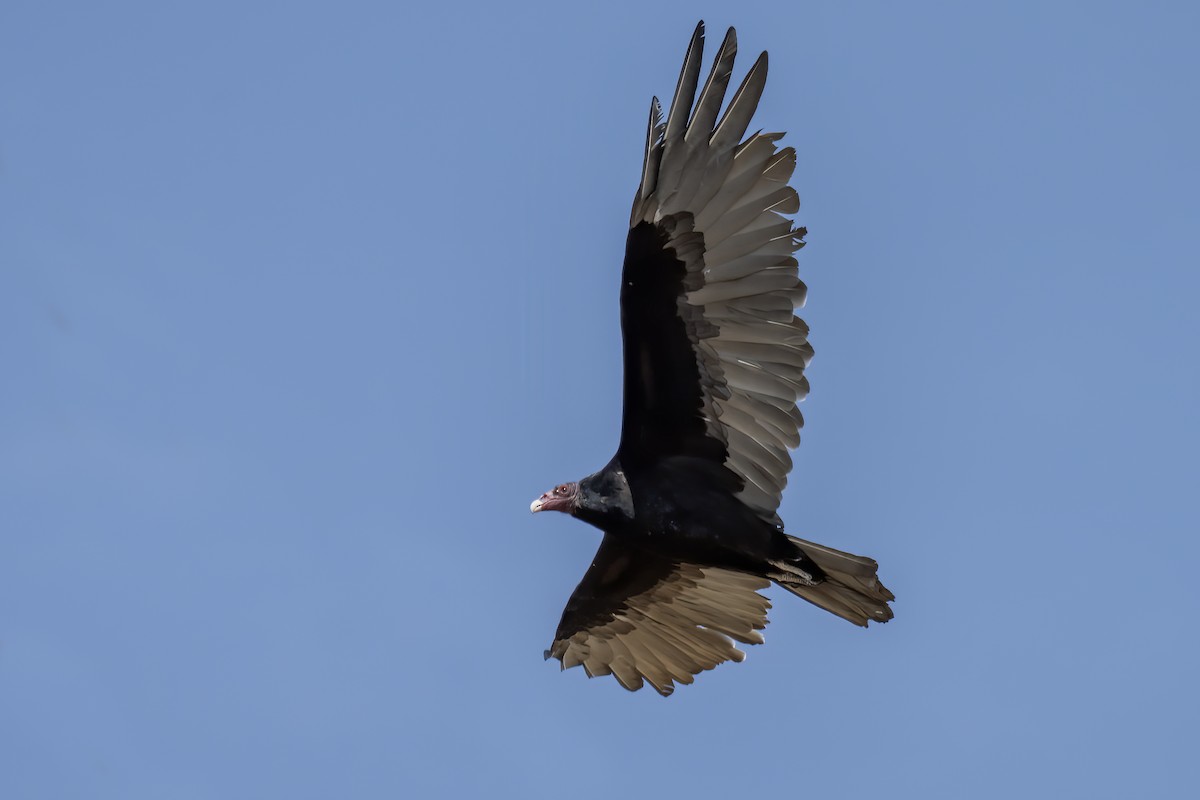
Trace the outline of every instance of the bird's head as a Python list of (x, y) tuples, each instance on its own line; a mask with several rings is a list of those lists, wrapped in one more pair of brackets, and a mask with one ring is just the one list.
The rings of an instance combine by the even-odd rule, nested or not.
[(631, 493), (620, 465), (614, 460), (606, 468), (579, 481), (559, 485), (533, 502), (530, 507), (532, 512), (548, 510), (560, 511), (607, 531), (611, 526), (631, 524), (635, 516)]
[(546, 510), (559, 511), (573, 515), (580, 505), (580, 489), (578, 481), (557, 486), (553, 489), (545, 493), (531, 504), (530, 509), (533, 513)]

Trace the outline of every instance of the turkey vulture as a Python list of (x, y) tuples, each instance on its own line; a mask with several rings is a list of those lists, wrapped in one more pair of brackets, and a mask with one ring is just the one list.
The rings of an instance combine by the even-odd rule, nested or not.
[(664, 697), (700, 672), (745, 656), (733, 643), (760, 644), (770, 603), (758, 593), (772, 583), (858, 626), (890, 620), (892, 594), (878, 581), (876, 561), (787, 535), (777, 511), (803, 421), (796, 405), (809, 391), (804, 371), (813, 354), (806, 324), (793, 313), (806, 297), (793, 253), (803, 246), (804, 231), (785, 216), (799, 210), (798, 194), (788, 184), (796, 163), (794, 148), (776, 148), (782, 133), (756, 133), (743, 140), (766, 81), (767, 53), (761, 53), (718, 122), (736, 51), (735, 30), (729, 29), (695, 105), (705, 29), (702, 21), (694, 31), (665, 123), (657, 98), (652, 101), (640, 184), (634, 199), (620, 289), (624, 376), (623, 417), (617, 453), (603, 469), (579, 481), (558, 486), (533, 502), (530, 511), (561, 510), (605, 532), (595, 559), (568, 602), (546, 658), (559, 658), (563, 669), (581, 664), (589, 676), (612, 674), (625, 689), (637, 690), (647, 681)]

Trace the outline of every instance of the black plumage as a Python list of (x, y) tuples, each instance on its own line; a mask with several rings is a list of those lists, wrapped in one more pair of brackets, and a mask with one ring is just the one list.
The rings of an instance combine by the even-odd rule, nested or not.
[(795, 229), (787, 215), (798, 210), (798, 198), (788, 183), (795, 165), (795, 151), (775, 146), (783, 134), (755, 134), (742, 141), (765, 84), (768, 57), (762, 53), (717, 122), (736, 52), (736, 36), (730, 28), (696, 103), (703, 40), (703, 22), (693, 36), (665, 124), (656, 99), (652, 102), (642, 178), (635, 198), (621, 279), (621, 316), (624, 350), (624, 414), (617, 453), (604, 469), (575, 483), (561, 485), (534, 502), (532, 510), (562, 510), (605, 531), (599, 552), (568, 603), (547, 657), (559, 658), (564, 668), (581, 664), (590, 675), (613, 674), (624, 687), (637, 690), (647, 680), (664, 696), (702, 670), (745, 657), (732, 642), (759, 643), (770, 603), (757, 592), (773, 583), (857, 625), (890, 620), (892, 594), (876, 579), (876, 562), (787, 535), (777, 511), (803, 420), (796, 406), (809, 390), (804, 371), (812, 354), (806, 325), (793, 313), (806, 294), (793, 253), (803, 246), (804, 228)]

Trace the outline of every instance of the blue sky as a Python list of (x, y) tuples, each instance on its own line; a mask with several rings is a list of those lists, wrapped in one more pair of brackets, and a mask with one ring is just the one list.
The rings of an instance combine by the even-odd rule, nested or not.
[[(888, 798), (1178, 796), (1195, 784), (1199, 669), (1197, 354), (1200, 14), (1190, 3), (740, 3), (491, 4), (411, 8), (381, 3), (9, 3), (0, 15), (0, 796), (61, 798), (724, 796), (739, 793)], [(529, 500), (608, 461), (621, 416), (617, 281), (649, 96), (668, 97), (696, 19), (740, 31), (739, 77), (760, 49), (771, 51), (771, 74), (755, 125), (789, 131), (810, 244), (800, 255), (815, 349), (803, 442), (781, 511), (790, 532), (875, 557), (896, 597), (894, 622), (863, 632), (778, 591), (765, 646), (663, 699), (541, 661), (567, 597), (589, 562), (599, 535), (567, 516), (529, 516)]]

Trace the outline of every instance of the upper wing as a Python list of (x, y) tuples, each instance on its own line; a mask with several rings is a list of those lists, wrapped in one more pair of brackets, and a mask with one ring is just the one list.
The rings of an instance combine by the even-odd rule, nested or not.
[(804, 230), (783, 215), (798, 211), (799, 199), (788, 183), (797, 161), (793, 148), (775, 149), (781, 133), (754, 134), (741, 143), (766, 81), (767, 53), (759, 57), (717, 123), (736, 52), (735, 32), (730, 28), (693, 110), (703, 43), (703, 22), (693, 36), (667, 120), (663, 124), (656, 99), (652, 105), (642, 179), (633, 206), (621, 291), (625, 378), (624, 413), (619, 458), (626, 468), (678, 453), (721, 461), (744, 481), (738, 497), (767, 521), (778, 522), (776, 512), (791, 464), (788, 449), (798, 445), (802, 418), (795, 404), (809, 391), (803, 371), (814, 353), (807, 341), (808, 327), (793, 313), (806, 294), (793, 253), (803, 245)]
[(727, 660), (742, 661), (745, 654), (734, 646), (729, 637), (748, 644), (763, 643), (759, 631), (765, 627), (769, 601), (756, 592), (770, 584), (765, 578), (734, 571), (671, 561), (632, 547), (606, 534), (593, 562), (569, 600), (547, 657), (559, 658), (564, 669), (581, 664), (590, 677), (612, 673), (625, 689), (638, 690), (646, 680), (664, 697), (674, 692), (674, 682), (692, 684), (693, 676)]

